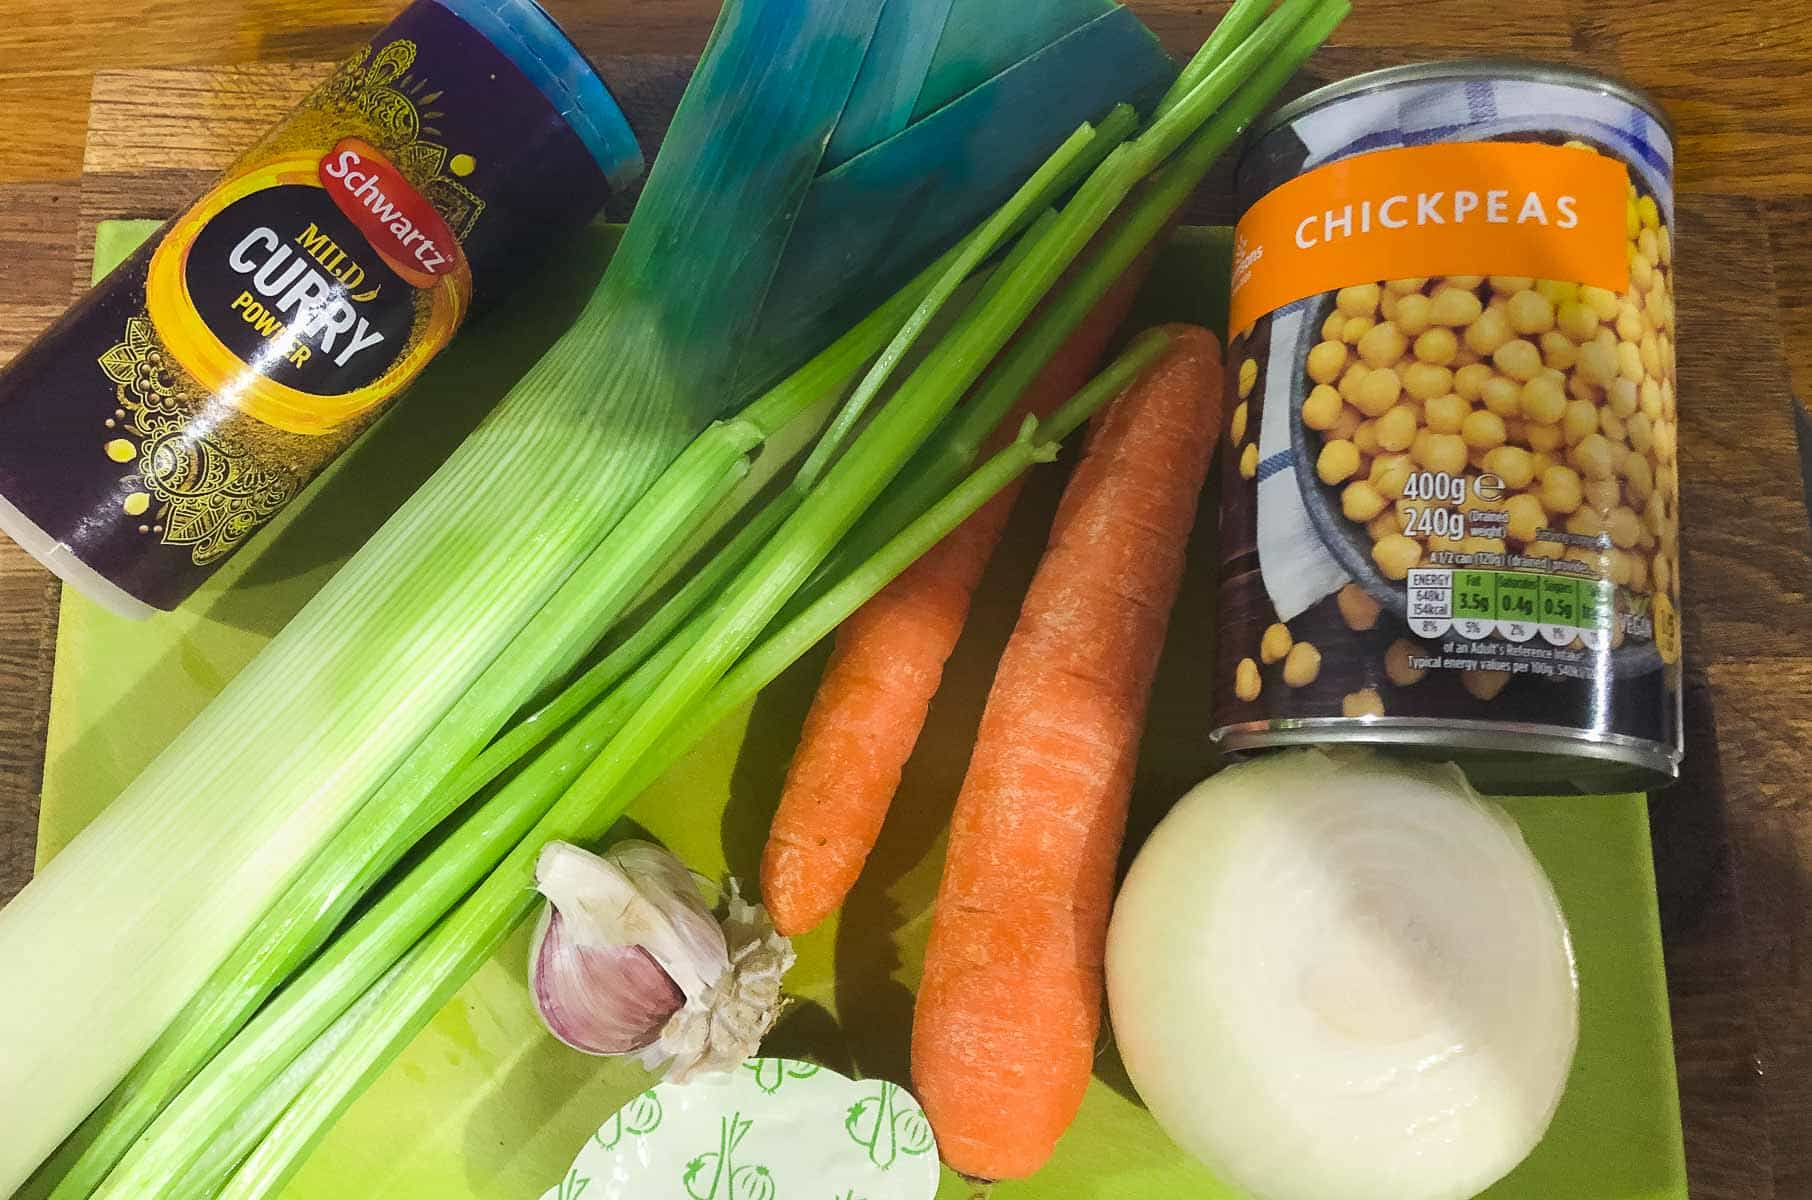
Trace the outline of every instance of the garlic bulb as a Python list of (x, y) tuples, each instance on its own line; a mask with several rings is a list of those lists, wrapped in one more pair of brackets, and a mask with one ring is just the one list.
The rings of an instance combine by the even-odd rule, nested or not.
[(601, 856), (560, 841), (545, 846), (537, 863), (536, 887), (548, 900), (532, 942), (529, 969), (531, 993), (544, 1025), (562, 1042), (589, 1055), (636, 1054), (647, 1067), (681, 1083), (693, 1073), (732, 1069), (754, 1053), (781, 1009), (780, 980), (795, 959), (789, 940), (777, 934), (762, 907), (743, 901), (732, 883), (726, 901), (727, 915), (720, 925), (700, 889), (698, 877), (669, 852), (644, 842), (620, 842)]

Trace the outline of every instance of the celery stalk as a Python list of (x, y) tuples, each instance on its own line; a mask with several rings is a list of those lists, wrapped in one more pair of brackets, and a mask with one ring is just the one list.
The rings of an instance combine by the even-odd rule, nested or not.
[[(728, 541), (688, 576), (682, 585), (583, 675), (489, 746), (462, 775), (452, 780), (446, 796), (462, 801), (477, 793), (605, 694), (723, 588), (773, 534), (803, 499), (808, 484), (816, 479), (799, 472), (781, 493), (759, 509)], [(1033, 244), (1029, 237), (1020, 239), (977, 297), (977, 304), (990, 303), (1003, 273), (1008, 273)], [(1031, 226), (1031, 236), (1040, 233), (1056, 215), (1048, 210)]]
[(641, 761), (620, 791), (622, 806), (597, 818), (606, 829), (634, 797), (651, 785), (731, 713), (750, 702), (764, 688), (938, 542), (1033, 465), (1054, 461), (1060, 443), (1149, 369), (1173, 343), (1172, 335), (1155, 329), (1137, 338), (1124, 352), (1042, 422), (1028, 416), (1015, 440), (963, 479), (795, 615), (771, 628), (677, 724), (672, 734)]
[[(264, 1194), (286, 1180), (329, 1123), (513, 927), (523, 913), (536, 847), (547, 840), (595, 837), (592, 812), (611, 799), (638, 762), (705, 693), (754, 639), (949, 410), (1112, 209), (1085, 184), (1039, 242), (1048, 257), (1030, 254), (986, 310), (971, 308), (963, 323), (925, 360), (734, 583), (713, 611), (698, 641), (668, 673), (534, 831), (427, 940), (424, 954), (358, 1033), (304, 1091), (224, 1192), (228, 1196)], [(1108, 156), (1096, 177), (1112, 163), (1123, 147)]]
[(260, 1142), (301, 1087), (327, 1062), (367, 1011), (374, 1007), (387, 985), (400, 974), (409, 960), (406, 955), (334, 1023), (289, 1063), (270, 1084), (233, 1112), (230, 1122), (191, 1169), (180, 1177), (170, 1190), (172, 1195), (188, 1198), (213, 1197), (238, 1165)]
[(1174, 81), (1170, 89), (1154, 110), (1154, 116), (1166, 113), (1208, 73), (1223, 62), (1231, 51), (1253, 33), (1263, 21), (1272, 0), (1234, 0), (1198, 51)]
[[(1133, 341), (1113, 362), (1042, 422), (1028, 417), (1014, 443), (943, 498), (937, 500), (790, 619), (762, 638), (723, 678), (704, 703), (687, 716), (661, 754), (652, 756), (642, 769), (657, 778), (725, 717), (749, 700), (1008, 483), (1031, 464), (1019, 461), (1022, 454), (1038, 455), (1037, 446), (1054, 448), (1103, 406), (1130, 386), (1170, 348), (1174, 337), (1162, 329), (1148, 331)], [(643, 789), (624, 789), (631, 795)]]
[[(653, 683), (697, 637), (681, 636), (585, 718), (589, 734), (562, 738), (573, 746), (538, 760), (471, 818), (351, 930), (307, 976), (295, 999), (289, 993), (253, 1027), (274, 1035), (254, 1037), (235, 1067), (222, 1061), (204, 1075), (202, 1091), (182, 1099), (232, 1115), (229, 1127), (213, 1130), (193, 1123), (170, 1128), (193, 1146), (174, 1178), (180, 1190), (203, 1178), (216, 1186), (250, 1148), (245, 1136), (257, 1123), (224, 1103), (226, 1091), (256, 1090), (257, 1120), (268, 1125), (346, 1037), (347, 1027), (371, 1009), (402, 967), (393, 967), (331, 1025), (291, 1025), (292, 1018), (315, 1007), (306, 995), (310, 988), (327, 995), (347, 992), (342, 943), (353, 943), (367, 962), (391, 960), (428, 926), (406, 924), (405, 909), (415, 908), (417, 920), (431, 924), (438, 911), (425, 897), (456, 888), (447, 866), (456, 859), (497, 861), (514, 838), (552, 801), (589, 741), (620, 724), (624, 715), (646, 699)], [(1117, 394), (1163, 350), (1169, 339), (1160, 333), (1143, 339), (1041, 426), (1029, 426), (1016, 441), (932, 507), (852, 575), (738, 664), (658, 756), (645, 760), (641, 773), (657, 775), (732, 710), (741, 706), (840, 621), (1029, 466), (1053, 458), (1057, 442), (1109, 398)], [(278, 1072), (282, 1060), (293, 1064)]]

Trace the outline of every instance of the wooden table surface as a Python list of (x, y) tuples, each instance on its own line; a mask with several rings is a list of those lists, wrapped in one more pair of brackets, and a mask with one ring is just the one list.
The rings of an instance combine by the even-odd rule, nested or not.
[[(1690, 742), (1688, 779), (1653, 803), (1656, 854), (1692, 1193), (1701, 1200), (1812, 1199), (1812, 812), (1804, 782), (1812, 770), (1812, 563), (1790, 414), (1794, 394), (1812, 395), (1812, 98), (1802, 81), (1812, 66), (1812, 5), (1799, 0), (1522, 0), (1515, 2), (1355, 0), (1359, 9), (1310, 67), (1311, 82), (1401, 61), (1462, 54), (1515, 53), (1613, 70), (1661, 98), (1679, 127), (1683, 425)], [(166, 215), (224, 162), (217, 134), (187, 136), (180, 121), (126, 145), (108, 135), (124, 121), (159, 120), (158, 84), (178, 88), (217, 73), (148, 71), (300, 62), (314, 66), (240, 71), (246, 110), (213, 113), (233, 131), (248, 114), (275, 113), (327, 63), (356, 47), (399, 6), (400, 0), (10, 0), (0, 31), (0, 362), (58, 313), (85, 272), (96, 217)], [(31, 559), (0, 538), (0, 902), (30, 877), (58, 587)], [(553, 13), (593, 55), (694, 54), (702, 46), (717, 0), (546, 0)], [(1224, 6), (1217, 0), (1132, 0), (1172, 49), (1188, 53)], [(1206, 211), (1225, 216), (1225, 201), (1208, 194)], [(168, 111), (194, 116), (173, 98)]]

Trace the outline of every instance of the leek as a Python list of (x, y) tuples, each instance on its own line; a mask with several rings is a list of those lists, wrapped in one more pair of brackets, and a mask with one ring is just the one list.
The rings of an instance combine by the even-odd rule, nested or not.
[[(859, 68), (880, 1), (814, 0), (796, 4), (730, 4), (616, 256), (575, 324), (475, 432), (295, 619), (101, 816), (0, 913), (0, 958), (8, 977), (35, 981), (0, 998), (0, 1191), (10, 1191), (106, 1094), (300, 869), (468, 689), (727, 396), (791, 223)], [(496, 723), (549, 680), (526, 671)]]
[[(232, 1110), (217, 1089), (226, 1080), (235, 1092), (254, 1086), (294, 1053), (332, 1016), (335, 997), (352, 994), (426, 931), (450, 901), (471, 888), (553, 803), (568, 780), (593, 759), (630, 709), (645, 700), (653, 684), (692, 643), (692, 635), (668, 638), (767, 541), (803, 498), (812, 478), (803, 470), (635, 632), (551, 702), (506, 734), (444, 787), (438, 811), (447, 811), (509, 770), (555, 733), (559, 738), (467, 820), (466, 831), (433, 851), (283, 992), (226, 1051), (220, 1053), (159, 1120), (150, 1137), (180, 1148), (208, 1143), (206, 1116)], [(169, 1058), (197, 1048), (192, 1041), (153, 1050), (100, 1112), (102, 1130), (82, 1161), (63, 1176), (58, 1195), (85, 1196), (180, 1082), (167, 1073)], [(251, 960), (242, 975), (223, 969), (215, 985), (230, 997), (242, 992), (258, 960)], [(344, 872), (344, 865), (329, 852), (316, 871), (329, 884)], [(306, 909), (320, 893), (305, 889), (284, 902)], [(1060, 439), (1073, 424), (1054, 419), (1049, 436)], [(177, 1156), (158, 1168), (170, 1175), (183, 1168)], [(121, 1168), (140, 1190), (151, 1184)], [(310, 1014), (315, 1025), (293, 1020), (297, 1012)], [(820, 626), (817, 637), (827, 633), (839, 616)], [(276, 984), (271, 980), (256, 995), (262, 1000)], [(331, 925), (344, 915), (344, 904), (333, 910)], [(976, 301), (986, 305), (993, 297), (985, 291)], [(1002, 264), (1008, 271), (1021, 251)], [(360, 848), (349, 838), (348, 856)], [(135, 1161), (153, 1152), (139, 1149)]]
[[(1099, 160), (1102, 139), (1086, 124), (1067, 140), (1000, 215), (787, 381), (732, 420), (719, 422), (693, 443), (581, 566), (386, 784), (343, 828), (264, 917), (85, 1126), (91, 1135), (72, 1166), (58, 1165), (57, 1198), (87, 1196), (170, 1100), (225, 1043), (275, 987), (321, 945), (357, 899), (454, 808), (503, 769), (495, 755), (478, 772), (445, 770), (481, 738), (474, 722), (460, 722), (462, 712), (489, 713), (524, 662), (553, 645), (569, 656), (575, 640), (588, 645), (677, 543), (689, 534), (748, 468), (747, 454), (810, 405), (824, 389), (839, 390), (890, 329), (899, 326), (869, 378), (883, 377), (905, 354), (958, 284), (1045, 203), (1071, 185), (1083, 166)], [(859, 388), (800, 472), (794, 491), (806, 489), (878, 388)], [(599, 694), (634, 659), (614, 653), (584, 678), (578, 696)], [(1124, 129), (1128, 113), (1117, 109), (1106, 129)], [(902, 325), (899, 314), (917, 301)]]
[[(929, 64), (912, 114), (920, 118), (940, 108), (949, 96), (963, 93), (980, 84), (979, 66), (989, 54), (1010, 53), (1030, 54), (1039, 49), (1021, 31), (1001, 21), (1003, 5), (997, 0), (952, 0), (945, 25)], [(1120, 9), (1108, 0), (1042, 0), (1043, 18), (1049, 28), (1073, 31)]]
[(969, 276), (1025, 218), (1061, 188), (1069, 175), (1069, 167), (1096, 142), (1096, 129), (1085, 124), (1076, 130), (1030, 178), (1017, 196), (966, 243), (882, 352), (801, 468), (804, 486), (809, 488), (824, 469), (941, 308)]
[[(825, 312), (866, 311), (913, 271), (927, 250), (947, 246), (1005, 199), (1071, 128), (1097, 119), (1116, 102), (1150, 103), (1174, 74), (1174, 65), (1130, 9), (1088, 1), (1108, 11), (1046, 44), (1026, 37), (1054, 28), (1052, 4), (1000, 4), (990, 0), (991, 17), (968, 16), (988, 33), (965, 61), (978, 67), (999, 60), (1003, 44), (1028, 57), (967, 91), (935, 107), (908, 128), (821, 175), (807, 195), (795, 238), (764, 310), (757, 349), (791, 362), (810, 347)], [(754, 385), (765, 381), (763, 361), (751, 362), (743, 377)], [(911, 0), (914, 7), (934, 6), (943, 0)]]
[[(596, 634), (566, 642), (574, 629), (592, 630), (612, 618), (748, 469), (748, 453), (814, 397), (824, 363), (818, 360), (737, 420), (719, 423), (688, 448), (380, 788), (371, 802), (356, 811), (267, 911), (85, 1125), (94, 1134), (51, 1195), (59, 1198), (86, 1196), (169, 1100), (227, 1040), (261, 1002), (327, 938), (357, 900), (419, 840), (502, 769), (495, 756), (480, 764), (470, 750), (490, 735), (486, 715), (504, 704), (519, 704), (520, 673), (550, 640), (564, 658), (588, 647)], [(884, 308), (875, 326), (864, 323), (819, 359), (861, 362), (891, 312)], [(464, 768), (447, 774), (449, 763)]]
[[(332, 812), (317, 812), (301, 828), (315, 839), (280, 865), (289, 873), (267, 883), (264, 897), (274, 896), (296, 868), (349, 813), (357, 813), (344, 862), (324, 856), (308, 868), (310, 880), (333, 896), (331, 911), (312, 913), (294, 907), (275, 910), (277, 923), (242, 941), (240, 953), (259, 968), (247, 985), (200, 1024), (171, 1027), (176, 1036), (189, 1038), (177, 1056), (146, 1059), (165, 1089), (112, 1129), (112, 1149), (90, 1161), (88, 1170), (104, 1170), (169, 1095), (243, 1023), (245, 1013), (298, 965), (366, 887), (462, 798), (493, 780), (553, 732), (560, 737), (479, 807), (473, 821), (493, 821), (481, 851), (463, 856), (453, 852), (473, 825), (462, 825), (416, 868), (441, 872), (419, 880), (413, 872), (391, 889), (291, 984), (185, 1089), (105, 1185), (111, 1195), (191, 1194), (192, 1180), (219, 1180), (258, 1131), (233, 1117), (251, 1102), (264, 1114), (283, 1113), (228, 1186), (227, 1194), (260, 1194), (287, 1176), (328, 1123), (519, 918), (522, 857), (553, 836), (582, 837), (600, 834), (633, 797), (646, 773), (671, 757), (735, 680), (743, 687), (760, 672), (741, 663), (773, 663), (804, 648), (796, 642), (863, 585), (852, 583), (865, 567), (807, 604), (808, 581), (840, 543), (853, 547), (867, 543), (850, 531), (901, 472), (1063, 271), (1140, 182), (1175, 154), (1147, 194), (1171, 197), (1184, 164), (1204, 168), (1295, 66), (1279, 75), (1273, 64), (1289, 62), (1311, 28), (1325, 29), (1345, 8), (1338, 0), (1316, 9), (1312, 0), (1288, 0), (1276, 14), (1207, 69), (1197, 64), (1159, 119), (1135, 141), (1106, 151), (1129, 132), (1124, 118), (1110, 118), (1094, 136), (1065, 144), (1070, 160), (1094, 167), (1076, 196), (1056, 215), (1040, 220), (1019, 244), (957, 329), (940, 343), (840, 458), (839, 452), (854, 423), (853, 416), (833, 429), (790, 488), (749, 526), (758, 536), (740, 536), (636, 633), (579, 680), (580, 684), (481, 754), (478, 746), (500, 730), (510, 711), (565, 671), (604, 631), (637, 591), (716, 505), (747, 465), (747, 455), (772, 431), (768, 416), (798, 409), (777, 409), (772, 396), (684, 450), (679, 468), (665, 477), (656, 473), (709, 413), (679, 394), (677, 363), (652, 352), (652, 348), (679, 346), (704, 316), (694, 282), (676, 283), (688, 296), (669, 298), (670, 312), (637, 295), (654, 273), (652, 253), (658, 234), (636, 235), (650, 226), (677, 235), (684, 221), (675, 215), (665, 227), (637, 218), (602, 288), (641, 301), (626, 316), (594, 315), (601, 302), (596, 296), (580, 323), (590, 338), (613, 337), (644, 348), (643, 368), (659, 383), (665, 405), (626, 397), (636, 370), (612, 370), (596, 349), (560, 343), (579, 367), (593, 370), (605, 385), (606, 408), (615, 397), (653, 430), (613, 461), (637, 460), (641, 473), (633, 487), (585, 478), (589, 495), (616, 508), (601, 516), (593, 512), (584, 537), (574, 531), (561, 547), (568, 575), (547, 562), (532, 606), (525, 601), (509, 622), (491, 625), (482, 650), (471, 644), (476, 660), (465, 665), (463, 688), (445, 682), (432, 713), (408, 715), (418, 723), (409, 737), (373, 752), (359, 774), (328, 775)], [(853, 362), (857, 365), (890, 336), (901, 338), (898, 349), (918, 337), (930, 312), (975, 263), (1073, 179), (1061, 160), (1051, 164), (978, 234), (987, 248), (968, 242), (921, 280), (925, 290), (912, 294), (883, 321), (863, 324), (877, 340)], [(763, 318), (739, 312), (734, 335), (696, 366), (713, 402), (733, 394), (747, 370), (748, 330)], [(701, 77), (726, 87), (738, 63), (728, 48), (739, 36), (785, 40), (799, 31), (760, 29), (760, 20), (736, 21), (731, 6), (707, 55), (706, 66), (729, 60), (721, 75), (701, 68)], [(771, 162), (764, 200), (788, 186), (796, 198), (809, 171)], [(848, 412), (859, 414), (899, 362), (891, 352), (870, 373)], [(483, 558), (503, 577), (515, 563), (496, 563), (496, 543), (461, 544), (476, 574)], [(720, 266), (719, 277), (752, 281), (750, 295), (762, 294), (770, 275), (751, 274), (747, 255), (736, 264)], [(416, 939), (499, 858), (504, 862), (412, 952)], [(663, 154), (643, 203), (663, 195), (656, 187), (669, 154), (709, 155), (706, 142), (677, 152), (683, 137)], [(916, 537), (965, 502), (952, 500), (905, 526)], [(632, 511), (614, 531), (610, 526), (651, 479), (659, 499)], [(1008, 452), (1024, 459), (1018, 470), (1048, 451), (1028, 434)], [(855, 370), (849, 358), (839, 358), (810, 401)], [(761, 257), (773, 263), (786, 230), (763, 228)], [(409, 920), (385, 926), (384, 937), (365, 937), (370, 921), (406, 910)], [(916, 542), (903, 533), (883, 549), (897, 557)], [(1230, 94), (1235, 103), (1198, 135), (1195, 131)], [(197, 1133), (195, 1151), (170, 1149), (185, 1130)], [(425, 525), (436, 513), (413, 502), (403, 510)], [(289, 851), (249, 835), (239, 844), (262, 847), (271, 855)], [(280, 640), (299, 663), (309, 648), (286, 636)], [(0, 918), (0, 955), (8, 954), (7, 937), (18, 929)], [(66, 1195), (85, 1195), (90, 1181), (71, 1176)], [(521, 650), (528, 666), (513, 674), (502, 669)], [(513, 397), (486, 430), (516, 408), (534, 407)], [(290, 801), (313, 795), (304, 780), (287, 793)], [(396, 634), (412, 615), (395, 600)], [(777, 614), (796, 609), (775, 635), (768, 630)], [(567, 418), (590, 434), (595, 414)], [(262, 1084), (251, 1084), (241, 1066), (255, 1062)], [(1174, 204), (1157, 222), (1147, 221), (1147, 241), (1174, 211)], [(134, 1090), (121, 1088), (122, 1113), (132, 1110)], [(267, 695), (278, 683), (273, 667), (263, 672)], [(458, 625), (456, 606), (445, 600), (444, 620)], [(763, 70), (758, 79), (779, 90), (773, 71)], [(308, 775), (310, 755), (298, 754), (296, 766)], [(380, 752), (400, 771), (378, 770)], [(383, 784), (366, 813), (357, 807)], [(347, 571), (354, 574), (369, 555), (361, 554)], [(907, 319), (902, 312), (921, 303), (928, 305)], [(599, 696), (604, 698), (575, 720), (574, 715)], [(851, 21), (850, 13), (812, 19)], [(367, 592), (379, 594), (378, 581), (366, 580)], [(689, 620), (686, 615), (702, 603), (706, 610)], [(9, 1165), (0, 1151), (0, 1181)], [(641, 253), (639, 261), (622, 257), (633, 249)], [(738, 184), (717, 179), (719, 191)], [(1200, 177), (1199, 171), (1184, 184), (1183, 193)], [(609, 554), (594, 549), (606, 537)], [(794, 390), (790, 400), (806, 398), (804, 390)], [(320, 711), (292, 704), (287, 711)], [(16, 1031), (0, 1023), (0, 1036)], [(1252, 83), (1239, 84), (1257, 67)], [(1253, 85), (1274, 78), (1267, 90)], [(569, 498), (577, 485), (564, 481)], [(821, 472), (823, 484), (808, 491)], [(275, 929), (278, 943), (264, 940)], [(458, 493), (441, 489), (442, 500)]]
[[(947, 434), (920, 454), (895, 488), (870, 513), (846, 547), (841, 547), (820, 574), (834, 577), (865, 547), (905, 523), (962, 472), (1037, 373), (1130, 265), (1173, 221), (1210, 168), (1330, 32), (1346, 10), (1327, 7), (1297, 29), (1283, 51), (1265, 61), (1220, 113), (1150, 180), (1142, 197), (1104, 237), (1100, 249), (1068, 280), (1036, 324), (994, 366), (973, 400), (954, 418)], [(1225, 35), (1230, 28), (1239, 38), (1249, 35), (1264, 18), (1267, 0), (1237, 0), (1177, 80), (1177, 88), (1159, 108), (1166, 112), (1209, 71), (1223, 63), (1237, 41)]]
[[(909, 123), (951, 10), (953, 0), (932, 0), (921, 4), (891, 3), (883, 11), (874, 44), (859, 79), (857, 93), (827, 148), (826, 164), (833, 166), (902, 131)], [(998, 47), (989, 46), (991, 57), (998, 53)]]

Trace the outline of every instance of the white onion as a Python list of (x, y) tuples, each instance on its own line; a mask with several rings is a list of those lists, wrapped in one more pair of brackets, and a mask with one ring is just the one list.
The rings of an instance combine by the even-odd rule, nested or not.
[(1183, 1148), (1259, 1200), (1464, 1200), (1506, 1175), (1542, 1138), (1564, 1089), (1577, 1039), (1577, 983), (1568, 931), (1552, 887), (1507, 813), (1476, 796), (1455, 767), (1400, 764), (1371, 754), (1282, 753), (1226, 770), (1185, 795), (1141, 850), (1115, 906), (1106, 956), (1113, 1031), (1130, 1077), (1155, 1118)]

